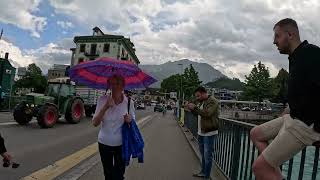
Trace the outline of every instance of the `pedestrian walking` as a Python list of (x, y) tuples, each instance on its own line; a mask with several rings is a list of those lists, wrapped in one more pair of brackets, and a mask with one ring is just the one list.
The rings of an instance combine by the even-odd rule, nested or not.
[(98, 137), (99, 150), (103, 167), (105, 178), (107, 180), (120, 180), (124, 179), (125, 167), (125, 163), (124, 159), (122, 155), (122, 125), (125, 123), (130, 123), (133, 118), (135, 120), (134, 105), (131, 99), (129, 110), (129, 114), (127, 111), (128, 102), (128, 98), (123, 94), (124, 89), (125, 81), (123, 77), (119, 75), (115, 75), (110, 78), (108, 83), (111, 88), (111, 95), (101, 96), (98, 101), (95, 113), (92, 120), (94, 126), (99, 126), (101, 123), (101, 126)]
[(8, 153), (5, 145), (3, 137), (2, 137), (0, 133), (0, 154), (3, 158), (3, 167), (10, 167), (8, 166), (12, 165), (12, 168), (18, 168), (19, 166), (20, 165), (12, 161), (12, 157), (10, 153)]

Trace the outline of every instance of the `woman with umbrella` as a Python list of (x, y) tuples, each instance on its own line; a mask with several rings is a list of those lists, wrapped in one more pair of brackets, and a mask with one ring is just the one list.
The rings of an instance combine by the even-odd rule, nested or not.
[[(123, 137), (124, 132), (123, 129), (130, 129), (128, 128), (123, 128), (124, 124), (136, 125), (130, 122), (135, 119), (134, 104), (131, 99), (127, 98), (124, 94), (124, 89), (129, 89), (146, 87), (156, 81), (155, 79), (141, 71), (137, 66), (129, 62), (110, 59), (111, 58), (104, 58), (102, 59), (80, 64), (70, 69), (70, 79), (78, 83), (84, 84), (90, 87), (101, 89), (111, 89), (111, 95), (101, 96), (98, 100), (95, 113), (92, 121), (94, 126), (101, 126), (98, 137), (99, 150), (106, 180), (120, 180), (124, 179), (125, 167), (128, 163), (128, 147), (124, 150), (123, 146), (129, 146), (126, 140), (124, 144), (124, 138), (131, 139), (137, 138), (128, 138), (128, 133)], [(131, 143), (129, 149), (132, 149), (133, 145)], [(137, 126), (133, 126), (132, 129)]]
[(128, 99), (123, 93), (125, 82), (123, 77), (119, 75), (113, 75), (109, 80), (109, 84), (112, 92), (110, 96), (103, 96), (99, 99), (93, 119), (93, 125), (96, 126), (100, 125), (102, 123), (100, 131), (98, 137), (99, 146), (99, 150), (104, 170), (105, 178), (108, 179), (122, 179), (125, 172), (125, 163), (122, 157), (122, 133), (121, 129), (124, 122), (130, 123), (131, 119), (135, 117), (133, 103), (131, 102), (129, 114), (127, 113), (127, 109)]

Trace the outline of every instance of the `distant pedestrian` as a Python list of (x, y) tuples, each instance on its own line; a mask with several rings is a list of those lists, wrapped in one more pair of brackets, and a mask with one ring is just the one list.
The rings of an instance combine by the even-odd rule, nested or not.
[(162, 109), (163, 116), (167, 115), (166, 114), (167, 108), (166, 109), (166, 104), (163, 104)]
[[(305, 41), (301, 42), (299, 34), (298, 26), (295, 20), (287, 18), (279, 21), (274, 27), (274, 43), (278, 48), (280, 54), (289, 54), (289, 69), (288, 92), (288, 102), (289, 106), (288, 113), (278, 118), (253, 128), (250, 133), (251, 139), (261, 154), (258, 157), (253, 164), (253, 171), (257, 180), (279, 180), (283, 178), (279, 167), (285, 162), (290, 159), (304, 148), (320, 140), (320, 125), (319, 112), (320, 93), (320, 48)], [(274, 139), (269, 145), (267, 141)]]
[(213, 151), (214, 143), (218, 133), (219, 123), (218, 117), (219, 115), (218, 104), (218, 100), (213, 97), (209, 95), (204, 87), (200, 87), (195, 90), (195, 97), (199, 103), (199, 107), (192, 103), (185, 103), (185, 107), (198, 116), (198, 138), (199, 148), (201, 155), (201, 168), (200, 172), (195, 173), (193, 176), (197, 177), (201, 177), (207, 180), (211, 179), (210, 176), (213, 160)]

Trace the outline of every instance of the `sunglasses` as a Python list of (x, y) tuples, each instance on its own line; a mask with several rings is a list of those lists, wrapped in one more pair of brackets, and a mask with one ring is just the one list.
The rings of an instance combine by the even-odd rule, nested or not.
[(10, 163), (11, 162), (4, 159), (3, 160), (3, 167), (7, 168), (8, 167), (11, 165), (12, 168), (15, 169), (19, 167), (21, 165), (19, 164), (14, 162)]

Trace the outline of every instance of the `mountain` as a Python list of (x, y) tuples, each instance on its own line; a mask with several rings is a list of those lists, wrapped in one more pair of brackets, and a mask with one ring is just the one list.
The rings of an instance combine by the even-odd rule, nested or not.
[(206, 63), (200, 63), (188, 60), (189, 59), (185, 59), (181, 60), (172, 62), (170, 61), (160, 65), (139, 65), (140, 68), (154, 77), (159, 81), (151, 86), (152, 87), (160, 88), (161, 83), (163, 79), (167, 78), (172, 75), (176, 74), (180, 74), (182, 71), (182, 66), (177, 64), (182, 64), (184, 73), (184, 69), (188, 67), (192, 64), (194, 68), (198, 73), (200, 81), (204, 84), (211, 82), (221, 77), (227, 77), (224, 75), (219, 71), (213, 68), (213, 67)]

